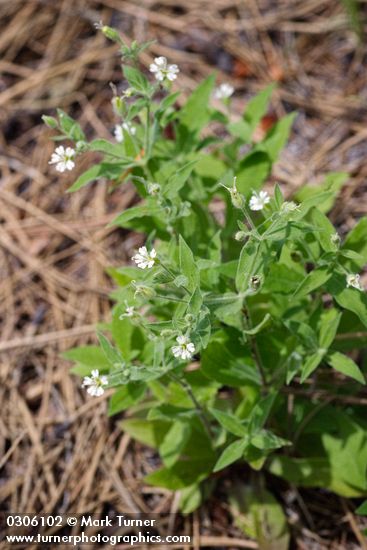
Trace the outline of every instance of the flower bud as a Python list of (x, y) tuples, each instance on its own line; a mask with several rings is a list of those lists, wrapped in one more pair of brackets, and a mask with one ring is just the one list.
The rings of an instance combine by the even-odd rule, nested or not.
[(53, 117), (44, 115), (42, 115), (42, 119), (43, 121), (49, 128), (54, 129), (58, 128), (58, 124), (57, 120)]
[(111, 100), (114, 112), (118, 115), (120, 116), (124, 116), (125, 114), (126, 109), (125, 108), (125, 104), (122, 96), (114, 96), (112, 100)]
[(172, 337), (175, 333), (176, 332), (170, 329), (163, 329), (160, 334), (162, 338), (168, 338)]
[(235, 240), (240, 242), (245, 240), (247, 236), (246, 232), (242, 231), (238, 231), (235, 235)]
[(249, 283), (250, 288), (254, 290), (258, 290), (260, 287), (262, 283), (262, 277), (259, 275), (255, 275), (250, 278), (250, 285)]
[(185, 318), (185, 322), (190, 325), (195, 321), (195, 316), (191, 314), (186, 314)]
[(186, 201), (182, 202), (179, 212), (179, 216), (182, 217), (186, 217), (190, 215), (191, 211), (191, 204), (189, 201)]
[(161, 187), (158, 183), (148, 183), (147, 190), (148, 190), (148, 194), (154, 196), (158, 195), (160, 193)]
[(352, 287), (359, 290), (363, 290), (363, 288), (360, 281), (360, 275), (358, 274), (349, 274), (346, 276), (347, 288)]
[(293, 250), (290, 255), (292, 260), (297, 263), (301, 262), (302, 260), (302, 254), (297, 250)]
[(235, 185), (235, 183), (232, 189), (231, 187), (229, 190), (231, 198), (231, 201), (234, 207), (240, 209), (245, 205), (245, 199), (242, 194), (239, 193)]
[(229, 191), (231, 199), (232, 205), (236, 208), (240, 209), (244, 207), (245, 205), (245, 200), (244, 196), (240, 193), (238, 191), (236, 185), (236, 179), (238, 178), (234, 177), (233, 187), (231, 188), (224, 186), (226, 185), (220, 184), (224, 187)]
[(114, 29), (108, 26), (104, 25), (105, 26), (102, 26), (101, 30), (105, 37), (111, 40), (116, 42), (120, 42), (120, 36), (116, 29)]
[(285, 201), (281, 206), (281, 210), (280, 208), (281, 213), (286, 214), (287, 214), (291, 213), (295, 211), (299, 211), (299, 205), (292, 201)]
[(341, 238), (339, 234), (336, 232), (330, 236), (330, 240), (333, 245), (337, 247), (339, 247), (341, 242)]
[(88, 144), (84, 141), (80, 140), (76, 142), (76, 151), (79, 153), (86, 151), (88, 148)]
[(139, 296), (141, 296), (148, 299), (153, 297), (156, 293), (154, 289), (145, 285), (140, 284), (135, 282), (136, 281), (132, 281), (132, 284), (135, 289), (135, 293), (134, 296), (135, 298)]

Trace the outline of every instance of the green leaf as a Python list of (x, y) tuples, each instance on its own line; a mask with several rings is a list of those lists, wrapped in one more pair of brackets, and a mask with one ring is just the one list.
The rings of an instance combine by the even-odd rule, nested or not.
[(125, 364), (122, 356), (118, 350), (114, 347), (113, 347), (109, 341), (101, 332), (97, 332), (98, 339), (104, 354), (107, 360), (111, 366), (121, 366)]
[(175, 104), (176, 101), (181, 94), (180, 90), (171, 94), (163, 98), (156, 113), (156, 116), (160, 117), (168, 108)]
[(140, 442), (153, 448), (158, 448), (162, 443), (171, 423), (158, 420), (153, 421), (135, 418), (130, 418), (119, 423), (123, 431), (127, 433)]
[(321, 211), (316, 208), (313, 208), (311, 213), (312, 221), (314, 225), (320, 228), (320, 232), (317, 234), (317, 238), (321, 246), (325, 252), (335, 252), (336, 248), (335, 244), (331, 241), (331, 236), (335, 234), (335, 229), (333, 225), (327, 217)]
[(59, 120), (59, 124), (62, 131), (67, 135), (74, 141), (85, 141), (85, 136), (79, 124), (72, 118), (68, 115), (61, 109), (57, 109), (58, 116)]
[(260, 429), (251, 439), (251, 444), (255, 447), (263, 451), (267, 451), (291, 445), (292, 442), (278, 436), (272, 432), (268, 430)]
[(239, 192), (246, 194), (253, 190), (259, 190), (271, 171), (271, 161), (267, 153), (260, 151), (255, 151), (248, 154), (239, 164), (237, 171), (237, 176), (236, 185)]
[(362, 323), (367, 327), (367, 298), (365, 292), (359, 291), (358, 289), (346, 288), (346, 281), (345, 277), (338, 273), (334, 273), (332, 277), (328, 282), (326, 286), (328, 291), (335, 299), (338, 304), (344, 308), (351, 311), (357, 315)]
[(350, 269), (356, 271), (364, 267), (367, 262), (367, 217), (362, 217), (358, 222), (353, 228), (347, 236), (342, 248), (342, 250), (346, 249), (354, 251), (360, 255), (360, 259), (353, 258), (351, 262), (347, 262), (345, 266)]
[(347, 376), (352, 378), (358, 382), (362, 384), (366, 384), (365, 378), (363, 374), (359, 368), (353, 360), (347, 356), (341, 353), (337, 352), (330, 352), (326, 357), (326, 361), (336, 370)]
[(225, 163), (221, 160), (217, 158), (212, 155), (208, 155), (200, 154), (196, 162), (195, 169), (195, 173), (204, 178), (209, 178), (214, 179), (217, 181), (223, 174), (227, 169)]
[(163, 212), (161, 207), (149, 203), (138, 206), (129, 208), (120, 214), (110, 222), (109, 226), (116, 226), (125, 227), (126, 223), (133, 219), (148, 216), (160, 216)]
[[(331, 478), (331, 473), (329, 461), (326, 457), (293, 458), (279, 455), (274, 455), (269, 459), (268, 468), (271, 473), (284, 479), (293, 484), (303, 487), (320, 487), (331, 490), (342, 496), (351, 497), (362, 496), (364, 493), (358, 490), (351, 488), (346, 481), (337, 477)], [(351, 467), (349, 463), (347, 470)]]
[(263, 286), (263, 290), (271, 293), (272, 294), (276, 293), (279, 294), (284, 295), (293, 293), (300, 284), (304, 277), (302, 273), (302, 266), (300, 271), (296, 271), (294, 263), (292, 266), (283, 263), (279, 259), (279, 263), (275, 263), (271, 264)]
[(176, 171), (173, 175), (171, 175), (164, 187), (164, 195), (168, 198), (172, 199), (176, 197), (178, 193), (185, 184), (189, 178), (195, 166), (197, 161), (195, 160), (187, 163)]
[(119, 286), (124, 287), (131, 283), (132, 280), (137, 279), (141, 275), (141, 271), (139, 268), (131, 266), (124, 266), (119, 268), (107, 268), (107, 272), (114, 280)]
[(200, 276), (198, 268), (197, 268), (193, 254), (191, 250), (181, 235), (179, 237), (179, 255), (180, 269), (182, 274), (186, 277), (188, 282), (187, 285), (189, 291), (194, 292), (199, 283)]
[(319, 343), (320, 347), (323, 348), (328, 349), (333, 342), (338, 328), (341, 317), (341, 313), (337, 310), (334, 307), (323, 312), (320, 320)]
[[(336, 197), (343, 184), (348, 180), (349, 176), (347, 173), (339, 172), (329, 173), (321, 184), (317, 185), (305, 185), (296, 192), (295, 198), (298, 202), (302, 202), (308, 201), (315, 197), (319, 196), (319, 201), (314, 202), (314, 204), (321, 212), (326, 213), (332, 208)], [(327, 194), (323, 195), (325, 191)]]
[(198, 348), (202, 350), (206, 348), (209, 342), (211, 333), (211, 322), (209, 309), (204, 306), (200, 312), (198, 317), (192, 338), (194, 343)]
[(236, 138), (240, 138), (243, 143), (250, 143), (253, 130), (250, 124), (244, 120), (240, 120), (235, 122), (228, 124), (227, 128), (230, 134)]
[(284, 198), (280, 188), (279, 184), (276, 184), (274, 190), (274, 198), (276, 206), (278, 210), (280, 209), (284, 201)]
[(197, 287), (192, 295), (190, 299), (189, 306), (188, 304), (189, 313), (196, 316), (198, 315), (201, 309), (203, 302), (203, 297), (199, 287)]
[(128, 165), (125, 163), (112, 163), (102, 162), (102, 163), (94, 165), (82, 174), (81, 175), (68, 190), (68, 192), (74, 192), (95, 180), (102, 178), (115, 179), (121, 176), (124, 170)]
[(302, 383), (310, 376), (319, 365), (323, 359), (325, 352), (326, 351), (321, 349), (309, 356), (308, 357), (301, 370), (302, 371), (301, 382)]
[(80, 363), (86, 366), (90, 367), (90, 369), (97, 368), (107, 368), (109, 364), (101, 348), (97, 346), (82, 346), (74, 348), (62, 353), (62, 357), (66, 359)]
[(366, 500), (355, 510), (355, 514), (362, 515), (367, 515), (367, 500)]
[(123, 387), (118, 389), (112, 396), (109, 401), (108, 410), (108, 416), (112, 416), (131, 407), (136, 404), (144, 397), (146, 390), (146, 384), (142, 383), (128, 383)]
[(247, 330), (243, 330), (244, 334), (249, 335), (255, 335), (262, 331), (262, 329), (268, 325), (270, 320), (271, 320), (271, 317), (269, 313), (266, 313), (264, 317), (260, 323), (253, 328)]
[(189, 438), (191, 432), (190, 425), (187, 423), (175, 421), (165, 436), (163, 441), (159, 448), (159, 452), (163, 462), (166, 467), (169, 468), (177, 462)]
[(223, 323), (238, 329), (242, 331), (243, 325), (243, 315), (242, 311), (243, 305), (243, 299), (236, 294), (228, 293), (222, 296), (223, 299), (228, 298), (228, 300), (223, 300), (224, 303), (218, 302), (218, 304), (215, 304), (214, 315)]
[(54, 129), (58, 128), (58, 121), (53, 117), (52, 116), (42, 115), (42, 120), (49, 128)]
[(147, 79), (139, 70), (134, 67), (129, 66), (125, 65), (123, 69), (124, 76), (128, 82), (130, 86), (135, 91), (144, 95), (149, 95), (150, 91), (151, 91), (151, 87)]
[(105, 139), (96, 139), (91, 142), (88, 145), (89, 150), (99, 152), (105, 153), (107, 155), (112, 155), (120, 157), (122, 160), (124, 156), (123, 153), (122, 145), (120, 144), (113, 143)]
[(179, 461), (170, 468), (163, 468), (152, 473), (145, 477), (144, 481), (151, 485), (165, 488), (174, 491), (184, 489), (198, 483), (207, 477), (211, 473), (212, 467), (212, 463), (207, 460), (192, 460)]
[(293, 219), (300, 219), (304, 217), (313, 207), (317, 206), (321, 211), (325, 212), (324, 204), (329, 203), (334, 196), (332, 191), (319, 192), (319, 187), (316, 187), (316, 192), (312, 193), (310, 196), (303, 200), (301, 202), (298, 212), (293, 213)]
[(335, 492), (340, 495), (348, 497), (357, 497), (367, 495), (366, 467), (367, 463), (367, 437), (365, 425), (361, 425), (351, 419), (349, 413), (345, 413), (335, 407), (329, 406), (325, 413), (330, 420), (328, 424), (318, 429), (320, 422), (320, 413), (315, 415), (310, 419), (307, 427), (308, 431), (299, 440), (297, 454), (304, 455), (299, 458), (278, 455), (270, 458), (268, 464), (270, 472), (283, 478), (296, 485), (306, 487), (321, 487)]
[(210, 412), (224, 429), (238, 437), (243, 437), (247, 435), (248, 431), (241, 421), (237, 417), (232, 414), (218, 410), (219, 409), (210, 408), (209, 410)]
[(256, 434), (259, 430), (263, 428), (266, 423), (269, 416), (272, 408), (277, 397), (277, 393), (271, 390), (269, 394), (262, 398), (256, 403), (251, 412), (249, 418), (249, 430), (252, 434)]
[(98, 165), (94, 165), (82, 174), (81, 175), (68, 190), (68, 192), (75, 192), (89, 183), (101, 177), (101, 165), (97, 164)]
[(215, 82), (215, 78), (212, 74), (198, 86), (191, 95), (182, 109), (179, 116), (181, 124), (187, 128), (190, 131), (199, 132), (209, 119), (209, 114), (208, 107), (210, 98)]
[(201, 367), (203, 372), (207, 377), (220, 383), (232, 387), (238, 387), (249, 384), (256, 385), (260, 385), (261, 381), (259, 373), (254, 363), (250, 349), (239, 346), (239, 342), (226, 335), (227, 339), (219, 338), (216, 334), (216, 339), (212, 340), (207, 347), (201, 354)]
[[(363, 256), (352, 250), (344, 249), (343, 249), (339, 251), (340, 256), (354, 261), (356, 266), (360, 266), (358, 265), (364, 266), (365, 262)], [(347, 263), (343, 261), (344, 265)]]
[(290, 535), (286, 516), (282, 508), (273, 495), (262, 487), (261, 480), (258, 485), (254, 486), (237, 483), (232, 489), (229, 496), (230, 510), (235, 519), (236, 526), (242, 530), (248, 536), (257, 540), (259, 550), (288, 550), (290, 542)]
[(264, 256), (266, 252), (266, 243), (263, 241), (256, 241), (249, 239), (243, 247), (241, 251), (236, 277), (236, 287), (239, 292), (243, 292), (249, 289), (251, 278), (253, 276), (261, 276), (264, 268)]
[(308, 274), (295, 291), (292, 298), (302, 298), (308, 295), (316, 290), (322, 286), (331, 278), (332, 274), (329, 266), (322, 266), (315, 269)]
[(254, 97), (248, 102), (244, 113), (243, 118), (249, 126), (251, 135), (260, 122), (263, 117), (267, 112), (271, 96), (276, 86), (275, 84), (271, 84), (268, 86)]
[(318, 350), (318, 340), (317, 336), (315, 332), (308, 323), (304, 323), (293, 319), (289, 320), (285, 319), (283, 322), (305, 348), (314, 351)]
[(356, 34), (358, 39), (359, 43), (362, 43), (364, 39), (364, 34), (363, 17), (360, 5), (357, 0), (341, 0), (341, 4), (342, 3), (348, 16), (350, 26)]
[(190, 514), (199, 508), (202, 501), (202, 497), (199, 485), (195, 484), (194, 485), (187, 487), (180, 492), (179, 510), (184, 514)]
[(242, 457), (246, 447), (248, 444), (247, 440), (242, 440), (242, 439), (234, 442), (229, 445), (222, 453), (215, 465), (213, 471), (216, 472), (223, 469), (238, 460)]
[(263, 141), (259, 146), (260, 149), (266, 151), (272, 162), (274, 162), (277, 160), (280, 153), (286, 144), (288, 140), (291, 128), (296, 115), (296, 113), (290, 113), (281, 119), (271, 128)]

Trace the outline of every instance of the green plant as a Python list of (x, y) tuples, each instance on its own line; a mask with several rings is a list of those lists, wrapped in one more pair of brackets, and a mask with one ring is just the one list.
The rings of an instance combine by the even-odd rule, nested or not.
[[(180, 93), (170, 91), (179, 69), (159, 57), (151, 68), (156, 78), (153, 83), (138, 69), (139, 46), (127, 47), (114, 30), (102, 26), (103, 33), (121, 44), (122, 54), (131, 64), (122, 66), (128, 89), (113, 98), (113, 107), (120, 120), (115, 133), (118, 142), (96, 139), (89, 143), (79, 125), (61, 110), (56, 118), (44, 117), (46, 124), (60, 132), (56, 139), (70, 139), (75, 148), (57, 148), (51, 161), (60, 172), (74, 168), (79, 154), (89, 151), (101, 153), (103, 159), (79, 176), (69, 191), (75, 191), (99, 178), (110, 181), (113, 187), (132, 181), (140, 201), (119, 215), (111, 224), (147, 235), (144, 246), (133, 257), (134, 264), (108, 270), (117, 285), (111, 322), (99, 334), (99, 345), (73, 349), (64, 355), (76, 363), (71, 372), (83, 377), (90, 394), (101, 395), (107, 387), (117, 388), (109, 401), (109, 415), (129, 410), (121, 427), (134, 438), (157, 449), (163, 466), (146, 478), (147, 483), (181, 491), (181, 510), (192, 511), (214, 484), (212, 474), (240, 460), (255, 470), (267, 470), (299, 486), (319, 486), (350, 497), (367, 495), (366, 469), (367, 453), (366, 420), (359, 405), (344, 407), (366, 382), (362, 367), (347, 354), (366, 345), (367, 301), (358, 276), (367, 259), (367, 217), (360, 220), (343, 242), (327, 216), (347, 175), (343, 173), (329, 174), (320, 186), (305, 185), (288, 201), (277, 184), (269, 194), (261, 189), (288, 138), (294, 115), (290, 114), (275, 123), (261, 141), (254, 142), (254, 133), (267, 109), (273, 86), (268, 87), (247, 103), (243, 116), (233, 123), (230, 113), (230, 86), (217, 90), (218, 106), (211, 104), (215, 80), (213, 75), (200, 84), (180, 109), (177, 105)], [(275, 506), (267, 495), (268, 506)]]

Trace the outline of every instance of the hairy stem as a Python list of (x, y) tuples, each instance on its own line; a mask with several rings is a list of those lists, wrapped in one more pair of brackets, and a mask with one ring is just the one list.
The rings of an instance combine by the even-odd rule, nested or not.
[(187, 394), (195, 406), (198, 412), (199, 416), (206, 431), (211, 440), (212, 437), (211, 428), (209, 423), (205, 415), (205, 411), (204, 410), (196, 398), (189, 384), (184, 380), (172, 373), (168, 375), (181, 386)]

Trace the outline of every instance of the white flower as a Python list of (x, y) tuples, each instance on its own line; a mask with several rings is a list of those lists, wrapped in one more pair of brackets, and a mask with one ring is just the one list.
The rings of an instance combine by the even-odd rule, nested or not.
[(108, 380), (107, 376), (99, 375), (99, 370), (97, 369), (91, 371), (91, 376), (86, 376), (83, 380), (82, 386), (88, 388), (86, 392), (92, 396), (98, 397), (104, 394), (105, 389), (102, 387), (108, 385)]
[(122, 97), (126, 98), (130, 98), (134, 93), (134, 92), (133, 88), (127, 88), (127, 89), (123, 91)]
[(237, 231), (235, 235), (235, 240), (240, 242), (245, 240), (247, 236), (247, 233), (243, 231)]
[(133, 256), (132, 259), (137, 265), (139, 268), (143, 269), (147, 268), (151, 268), (154, 266), (156, 259), (156, 252), (154, 248), (149, 252), (145, 246), (139, 248), (138, 253)]
[(170, 81), (174, 81), (177, 77), (179, 70), (178, 66), (175, 64), (168, 65), (165, 57), (161, 56), (154, 59), (154, 63), (150, 64), (150, 72), (154, 73), (155, 77), (158, 81), (162, 81), (166, 79)]
[(341, 238), (339, 234), (336, 232), (330, 236), (330, 240), (333, 245), (338, 246), (339, 246), (341, 242)]
[(183, 335), (181, 335), (176, 338), (176, 342), (180, 345), (174, 346), (171, 348), (174, 357), (183, 359), (184, 360), (189, 360), (195, 352), (195, 348), (194, 344), (190, 341), (188, 337)]
[(125, 130), (128, 134), (133, 135), (137, 134), (136, 133), (136, 129), (130, 122), (126, 122), (119, 125), (115, 125), (114, 134), (115, 138), (118, 142), (122, 142), (124, 139), (124, 134), (123, 130)]
[(346, 276), (347, 286), (348, 288), (351, 287), (355, 288), (359, 290), (363, 290), (363, 288), (360, 282), (360, 275), (358, 274), (349, 274)]
[(270, 197), (266, 191), (260, 191), (259, 193), (255, 192), (253, 192), (253, 194), (250, 199), (249, 204), (250, 209), (254, 211), (258, 211), (263, 209), (265, 205), (269, 203), (270, 201)]
[(134, 306), (127, 306), (124, 313), (119, 316), (120, 321), (121, 320), (126, 317), (133, 317), (135, 314), (135, 310)]
[(75, 166), (74, 157), (75, 159), (75, 150), (70, 147), (64, 148), (64, 146), (60, 145), (55, 150), (51, 157), (49, 164), (55, 164), (57, 172), (63, 172), (66, 170), (72, 170)]
[(213, 94), (215, 99), (226, 99), (230, 97), (234, 92), (234, 88), (231, 84), (227, 83), (222, 83), (221, 85), (214, 90), (214, 94)]
[(291, 213), (295, 211), (299, 211), (300, 207), (295, 202), (291, 201), (285, 201), (281, 206), (281, 212), (286, 213), (286, 214)]
[(161, 188), (159, 184), (157, 183), (148, 183), (147, 189), (149, 194), (153, 196), (158, 195), (161, 189)]

